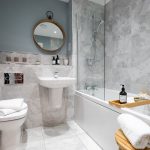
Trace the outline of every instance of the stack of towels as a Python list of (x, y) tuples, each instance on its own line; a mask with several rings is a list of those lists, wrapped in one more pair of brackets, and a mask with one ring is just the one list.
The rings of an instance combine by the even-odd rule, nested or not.
[(1, 100), (0, 103), (0, 116), (6, 116), (16, 112), (18, 112), (26, 108), (28, 106), (24, 105), (24, 99), (20, 98), (16, 99), (6, 100)]
[(150, 126), (143, 121), (138, 118), (128, 114), (121, 114), (118, 118), (118, 122), (123, 132), (130, 142), (135, 149), (141, 149), (150, 148)]

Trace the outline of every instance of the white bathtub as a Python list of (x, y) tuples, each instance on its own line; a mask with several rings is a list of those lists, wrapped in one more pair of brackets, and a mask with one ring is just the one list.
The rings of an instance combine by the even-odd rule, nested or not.
[[(107, 89), (105, 91), (105, 95), (106, 101), (104, 101), (104, 89), (97, 89), (94, 93), (94, 95), (92, 91), (83, 90), (85, 91), (76, 91), (75, 98), (75, 120), (80, 126), (82, 128), (89, 134), (102, 149), (107, 150), (118, 150), (114, 137), (115, 132), (119, 127), (117, 123), (117, 118), (119, 114), (124, 113), (129, 113), (134, 115), (140, 118), (146, 122), (150, 125), (150, 106), (145, 106), (137, 107), (133, 109), (124, 108), (120, 109), (109, 105), (107, 100), (119, 98), (118, 97), (118, 91), (111, 90)], [(133, 96), (135, 94), (128, 94), (129, 96)]]

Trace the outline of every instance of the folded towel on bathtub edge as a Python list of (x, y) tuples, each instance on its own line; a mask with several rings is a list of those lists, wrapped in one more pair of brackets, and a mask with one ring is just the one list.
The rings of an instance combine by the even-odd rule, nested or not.
[(136, 117), (129, 114), (121, 114), (118, 118), (118, 122), (121, 128), (125, 135), (133, 146), (134, 148), (139, 149), (143, 149), (147, 147), (150, 140), (150, 126), (140, 119)]

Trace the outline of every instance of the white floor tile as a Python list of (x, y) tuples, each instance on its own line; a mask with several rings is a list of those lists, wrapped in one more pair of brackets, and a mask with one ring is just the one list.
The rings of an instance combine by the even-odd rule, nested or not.
[(78, 135), (78, 137), (82, 143), (86, 146), (87, 150), (103, 150), (88, 136), (87, 134), (83, 133), (83, 134)]
[(78, 124), (73, 121), (68, 121), (67, 123), (74, 133), (77, 134), (85, 133), (84, 130), (83, 130), (78, 126), (80, 125), (76, 125)]
[(45, 148), (44, 141), (40, 141), (36, 142), (32, 142), (21, 144), (20, 145), (17, 150), (45, 150)]
[(54, 142), (55, 140), (59, 140), (70, 137), (83, 133), (83, 131), (76, 125), (72, 122), (73, 123), (69, 122), (71, 123), (64, 124), (54, 127), (47, 128), (43, 128), (43, 136), (46, 143), (49, 142), (53, 141)]
[(69, 121), (68, 123), (53, 127), (42, 127), (30, 129), (27, 129), (26, 132), (23, 132), (22, 141), (20, 144), (20, 145), (17, 150), (101, 150), (97, 144), (73, 121)]
[(87, 150), (83, 144), (82, 143), (77, 136), (70, 138), (66, 138), (61, 140), (54, 143), (47, 143), (45, 144), (46, 150)]
[(43, 127), (37, 127), (39, 128), (28, 129), (25, 131), (23, 131), (22, 139), (22, 143), (29, 143), (34, 142), (41, 141), (45, 140), (43, 139), (42, 128)]

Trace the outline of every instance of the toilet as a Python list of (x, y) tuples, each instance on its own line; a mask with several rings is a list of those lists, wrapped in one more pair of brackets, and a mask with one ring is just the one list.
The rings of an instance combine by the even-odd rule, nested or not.
[(23, 104), (20, 110), (11, 114), (4, 116), (0, 116), (0, 134), (1, 132), (0, 141), (1, 139), (0, 144), (0, 150), (16, 150), (17, 147), (20, 141), (21, 133), (21, 127), (25, 121), (27, 112), (28, 110), (27, 104), (23, 102)]

